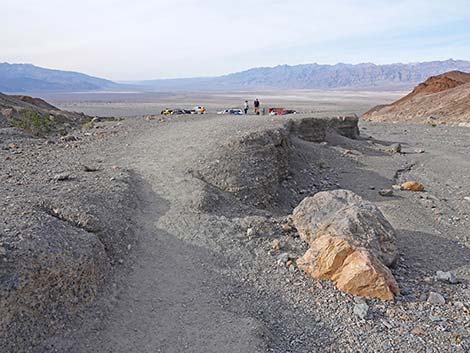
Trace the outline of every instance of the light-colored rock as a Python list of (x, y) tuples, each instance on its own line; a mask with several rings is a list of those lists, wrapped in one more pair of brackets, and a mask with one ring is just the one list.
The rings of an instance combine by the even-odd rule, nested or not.
[(392, 189), (395, 190), (401, 190), (401, 185), (392, 185)]
[(360, 247), (356, 247), (349, 241), (343, 237), (325, 233), (317, 238), (312, 244), (310, 249), (303, 256), (297, 260), (298, 267), (311, 276), (318, 279), (329, 279), (333, 281), (338, 289), (350, 294), (368, 297), (373, 297), (385, 300), (393, 300), (394, 296), (399, 294), (398, 286), (394, 278), (389, 269), (385, 266), (369, 251)]
[(290, 259), (290, 257), (288, 253), (282, 253), (277, 256), (277, 263), (280, 265), (285, 265)]
[(69, 142), (78, 141), (78, 138), (76, 136), (70, 135), (65, 135), (67, 136), (62, 136), (60, 139), (60, 141), (65, 142)]
[(411, 330), (411, 333), (416, 336), (421, 336), (425, 335), (425, 331), (420, 327), (419, 326), (415, 327), (415, 328)]
[(311, 197), (304, 199), (294, 211), (293, 216), (294, 224), (303, 240), (310, 244), (310, 249), (296, 262), (299, 268), (314, 278), (321, 279), (328, 279), (334, 282), (337, 288), (347, 293), (360, 296), (378, 298), (384, 300), (391, 300), (400, 292), (397, 283), (391, 272), (386, 266), (392, 265), (396, 260), (398, 256), (393, 228), (377, 207), (350, 191), (344, 190), (336, 190), (327, 192), (321, 192)]
[(361, 246), (372, 251), (385, 265), (390, 266), (396, 261), (398, 254), (395, 242), (395, 233), (394, 229), (375, 205), (363, 199), (358, 195), (348, 190), (336, 190), (332, 191), (320, 192), (311, 197), (306, 197), (293, 211), (293, 222), (302, 239), (311, 245), (317, 236), (326, 233), (343, 236), (352, 241), (356, 247)]
[(281, 229), (285, 232), (287, 233), (291, 231), (292, 230), (292, 226), (288, 223), (284, 223), (282, 224), (281, 225)]
[(368, 315), (369, 307), (367, 304), (368, 303), (356, 303), (355, 305), (354, 303), (353, 311), (355, 315), (362, 319), (366, 319), (367, 315)]
[(56, 181), (62, 181), (69, 180), (71, 177), (70, 173), (64, 172), (65, 173), (60, 173), (55, 175), (53, 179)]
[(458, 284), (459, 282), (458, 278), (451, 272), (449, 271), (446, 272), (442, 271), (437, 271), (436, 274), (436, 278), (440, 281), (447, 282), (451, 284)]
[(282, 248), (282, 244), (281, 244), (280, 240), (276, 239), (272, 241), (271, 248), (276, 251), (278, 251)]
[(386, 197), (394, 196), (393, 195), (393, 189), (383, 189), (379, 191), (379, 195)]
[(387, 151), (391, 153), (401, 153), (402, 149), (402, 147), (400, 143), (390, 145), (387, 149)]
[(401, 188), (402, 190), (413, 191), (424, 191), (424, 186), (421, 184), (417, 182), (413, 181), (408, 181), (401, 184)]
[(443, 305), (446, 303), (445, 299), (441, 294), (434, 292), (430, 292), (428, 297), (427, 302), (431, 304)]

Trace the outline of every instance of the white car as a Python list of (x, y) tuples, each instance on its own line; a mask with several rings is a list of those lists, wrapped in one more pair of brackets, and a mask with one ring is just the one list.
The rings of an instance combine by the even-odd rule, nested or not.
[(204, 114), (206, 111), (205, 107), (201, 106), (197, 106), (193, 108), (192, 111), (194, 111), (194, 114)]
[(232, 109), (226, 109), (222, 111), (220, 111), (216, 114), (223, 115), (244, 115), (244, 113), (242, 109), (234, 108), (230, 108)]

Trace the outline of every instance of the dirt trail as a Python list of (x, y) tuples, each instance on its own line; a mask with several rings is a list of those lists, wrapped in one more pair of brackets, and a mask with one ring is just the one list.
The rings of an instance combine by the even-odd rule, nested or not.
[(124, 150), (105, 152), (107, 159), (112, 158), (120, 165), (137, 173), (142, 178), (142, 212), (139, 219), (142, 229), (138, 247), (135, 251), (132, 267), (122, 290), (115, 292), (115, 298), (108, 298), (113, 308), (105, 323), (90, 330), (86, 329), (78, 336), (53, 344), (58, 352), (66, 347), (71, 352), (260, 352), (266, 350), (262, 324), (246, 314), (233, 313), (222, 305), (224, 291), (234, 284), (224, 283), (224, 278), (214, 272), (214, 262), (223, 267), (225, 261), (220, 244), (210, 238), (229, 236), (210, 219), (193, 210), (191, 205), (197, 203), (198, 191), (204, 186), (202, 182), (188, 174), (188, 170), (197, 167), (198, 160), (218, 143), (224, 143), (227, 138), (266, 128), (266, 124), (272, 127), (282, 127), (282, 121), (272, 124), (271, 119), (234, 120), (224, 124), (212, 124), (211, 119), (195, 120), (182, 119), (143, 132), (131, 133)]
[[(371, 302), (371, 321), (361, 321), (352, 314), (353, 298), (338, 292), (328, 283), (316, 283), (301, 274), (276, 265), (276, 259), (268, 253), (273, 238), (264, 234), (254, 238), (247, 238), (246, 230), (252, 219), (239, 218), (235, 207), (227, 212), (209, 214), (200, 210), (208, 185), (189, 172), (203, 166), (205, 157), (222, 146), (229, 138), (242, 139), (247, 133), (282, 128), (282, 122), (276, 118), (224, 118), (220, 124), (211, 116), (202, 118), (180, 118), (170, 122), (132, 122), (125, 135), (102, 146), (96, 157), (132, 170), (138, 175), (142, 209), (138, 221), (141, 227), (137, 245), (129, 259), (124, 259), (124, 267), (91, 312), (84, 316), (80, 326), (48, 341), (36, 352), (266, 352), (298, 352), (371, 351), (422, 352), (447, 351), (464, 352), (467, 346), (451, 344), (453, 329), (436, 330), (436, 335), (424, 340), (409, 333), (415, 325), (423, 320), (430, 326), (447, 325), (447, 321), (435, 322), (428, 319), (430, 309), (418, 299), (431, 288), (421, 280), (437, 269), (445, 270), (459, 268), (463, 277), (468, 270), (469, 250), (461, 244), (468, 244), (469, 240), (464, 230), (469, 218), (454, 226), (454, 234), (440, 236), (430, 234), (432, 226), (443, 231), (448, 228), (440, 223), (432, 223), (433, 211), (417, 206), (416, 195), (404, 194), (388, 200), (378, 197), (377, 190), (382, 187), (390, 187), (395, 171), (410, 159), (408, 155), (390, 156), (380, 151), (384, 146), (401, 138), (403, 131), (390, 125), (385, 131), (378, 125), (367, 125), (373, 135), (384, 139), (373, 142), (365, 140), (355, 141), (340, 138), (333, 139), (328, 146), (295, 140), (294, 153), (300, 153), (306, 164), (312, 166), (312, 158), (329, 165), (332, 182), (351, 189), (379, 204), (399, 232), (402, 258), (394, 272), (406, 294), (396, 304)], [(445, 266), (433, 258), (444, 254), (429, 254), (420, 252), (428, 245), (432, 245), (431, 250), (442, 249), (448, 259), (458, 254), (461, 258)], [(297, 238), (285, 237), (288, 250), (294, 253), (303, 249)], [(424, 174), (426, 186), (434, 192), (436, 170)], [(419, 147), (434, 152), (434, 143), (431, 138), (419, 140)], [(468, 285), (462, 284), (458, 295), (447, 294), (450, 301), (457, 296), (465, 300)], [(463, 171), (469, 163), (456, 156), (456, 165)], [(405, 312), (410, 320), (403, 323), (397, 318)], [(346, 148), (354, 149), (353, 156), (347, 157), (343, 153)], [(429, 160), (431, 155), (415, 155), (420, 160)], [(443, 316), (447, 315), (439, 308), (432, 313)], [(414, 148), (410, 141), (403, 140), (409, 150)], [(459, 332), (467, 328), (458, 322)], [(244, 216), (259, 217), (259, 212)], [(461, 151), (468, 151), (468, 146), (462, 146)], [(442, 205), (442, 212), (451, 212)]]

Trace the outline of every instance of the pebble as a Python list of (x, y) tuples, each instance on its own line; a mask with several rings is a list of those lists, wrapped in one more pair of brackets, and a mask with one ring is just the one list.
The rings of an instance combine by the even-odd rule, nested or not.
[(285, 232), (290, 232), (292, 230), (292, 226), (290, 224), (286, 223), (285, 223), (281, 225), (282, 230)]
[(445, 299), (441, 294), (434, 292), (430, 292), (428, 297), (427, 302), (431, 304), (443, 305), (446, 303)]
[(354, 304), (354, 306), (353, 310), (354, 314), (358, 316), (359, 318), (364, 319), (366, 318), (368, 314), (369, 308), (368, 304), (364, 302), (365, 303), (358, 303)]
[(418, 336), (425, 335), (425, 331), (420, 327), (415, 327), (415, 328), (411, 330), (411, 333), (416, 336)]
[(287, 263), (289, 261), (290, 257), (288, 253), (282, 253), (277, 256), (277, 260), (278, 264), (283, 265)]
[(279, 241), (281, 240), (276, 239), (272, 241), (271, 248), (274, 250), (280, 250), (282, 246), (281, 242)]
[(396, 143), (398, 144), (392, 144), (387, 150), (388, 152), (395, 153), (401, 153), (402, 149), (402, 147), (400, 143)]
[(452, 284), (457, 284), (460, 282), (456, 276), (451, 272), (449, 271), (445, 272), (441, 271), (437, 271), (436, 274), (436, 278), (440, 281), (446, 282)]
[(379, 195), (386, 197), (394, 196), (393, 195), (393, 189), (383, 189), (379, 191)]
[(99, 170), (97, 167), (88, 166), (86, 165), (82, 165), (83, 170), (86, 172), (95, 172)]
[(255, 233), (254, 228), (248, 228), (246, 232), (246, 233), (248, 237), (252, 237), (254, 234)]
[(62, 181), (69, 180), (70, 178), (70, 174), (68, 173), (59, 173), (61, 174), (57, 174), (54, 176), (54, 180), (57, 181)]

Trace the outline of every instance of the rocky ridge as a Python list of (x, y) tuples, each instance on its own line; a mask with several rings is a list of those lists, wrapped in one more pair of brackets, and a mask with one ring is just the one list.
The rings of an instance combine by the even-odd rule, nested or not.
[(19, 96), (7, 95), (0, 93), (0, 128), (18, 128), (34, 135), (45, 136), (53, 134), (60, 134), (64, 135), (69, 131), (90, 122), (92, 118), (85, 115), (86, 114), (63, 111), (57, 108), (41, 99), (27, 96)]
[(432, 76), (422, 83), (415, 87), (413, 91), (404, 97), (388, 105), (381, 105), (373, 108), (363, 115), (364, 120), (379, 121), (399, 121), (426, 122), (432, 124), (448, 123), (463, 124), (470, 123), (470, 107), (469, 103), (470, 93), (470, 73), (458, 71), (452, 71), (436, 76)]

